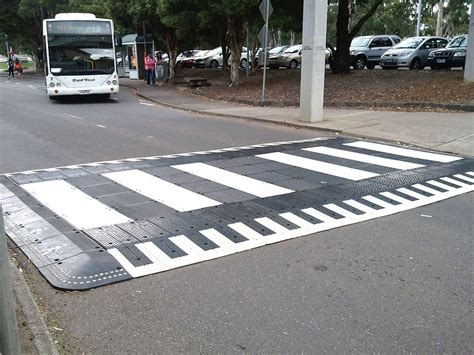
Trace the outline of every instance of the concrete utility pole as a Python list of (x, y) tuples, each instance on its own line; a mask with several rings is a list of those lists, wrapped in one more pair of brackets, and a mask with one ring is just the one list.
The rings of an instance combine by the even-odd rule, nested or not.
[(326, 26), (327, 28), (327, 0), (304, 0), (303, 27), (301, 76), (300, 97), (300, 120), (307, 122), (323, 121), (324, 80), (325, 72)]
[(464, 80), (466, 82), (474, 82), (474, 17), (473, 15), (474, 13), (473, 9), (474, 5), (471, 5), (470, 22), (469, 29), (468, 44), (465, 61)]

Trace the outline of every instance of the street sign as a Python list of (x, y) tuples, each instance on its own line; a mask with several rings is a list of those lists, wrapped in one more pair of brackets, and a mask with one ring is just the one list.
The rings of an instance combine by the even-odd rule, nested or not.
[(265, 40), (265, 33), (267, 29), (267, 24), (265, 24), (262, 28), (258, 35), (258, 37), (259, 41), (262, 46), (263, 47), (265, 43), (264, 44)]
[[(270, 0), (263, 0), (259, 8), (264, 20), (265, 20), (266, 22), (273, 12), (273, 8), (271, 3)], [(267, 12), (267, 7), (268, 9), (268, 15)]]

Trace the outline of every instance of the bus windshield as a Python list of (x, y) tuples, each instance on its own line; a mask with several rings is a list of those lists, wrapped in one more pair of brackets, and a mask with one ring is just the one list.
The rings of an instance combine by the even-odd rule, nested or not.
[(87, 21), (57, 21), (48, 24), (48, 35), (49, 65), (51, 74), (56, 75), (83, 75), (106, 74), (112, 74), (115, 69), (113, 39), (109, 22)]

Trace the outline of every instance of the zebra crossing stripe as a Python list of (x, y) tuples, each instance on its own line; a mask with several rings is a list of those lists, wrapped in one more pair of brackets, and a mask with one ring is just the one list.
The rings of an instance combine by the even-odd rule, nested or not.
[(378, 198), (374, 196), (369, 195), (367, 196), (363, 196), (362, 199), (377, 205), (384, 208), (388, 208), (393, 206), (393, 205)]
[(346, 204), (357, 209), (366, 213), (371, 213), (375, 211), (374, 209), (363, 204), (357, 201), (353, 200), (344, 200), (346, 201), (342, 201)]
[(392, 154), (402, 156), (420, 159), (439, 162), (446, 163), (457, 161), (462, 159), (462, 158), (427, 152), (420, 151), (392, 146), (382, 144), (363, 141), (355, 141), (357, 142), (346, 143), (342, 143), (346, 146), (360, 148), (380, 152)]
[(21, 185), (22, 188), (38, 200), (42, 204), (67, 221), (76, 228), (81, 229), (85, 229), (96, 228), (108, 225), (131, 222), (132, 220), (89, 196), (64, 180), (54, 180)]
[(272, 153), (262, 154), (255, 156), (265, 159), (278, 162), (289, 165), (313, 171), (325, 174), (339, 177), (355, 181), (378, 176), (379, 174), (353, 168), (346, 167), (339, 165), (324, 162), (316, 160), (279, 152)]
[(470, 183), (474, 183), (474, 179), (463, 175), (462, 174), (458, 174), (453, 176), (455, 177), (468, 182)]
[(459, 187), (465, 187), (469, 185), (467, 184), (462, 182), (448, 177), (444, 177), (440, 179), (447, 182), (448, 182)]
[(326, 155), (339, 158), (347, 159), (380, 166), (397, 169), (404, 170), (413, 169), (417, 168), (424, 167), (424, 165), (397, 160), (379, 157), (366, 154), (359, 153), (353, 152), (346, 150), (338, 149), (327, 147), (319, 146), (321, 147), (304, 148), (303, 150)]
[(290, 212), (286, 212), (288, 213), (283, 213), (279, 215), (292, 223), (300, 227), (301, 228), (306, 228), (311, 227), (314, 225), (313, 224)]
[(286, 194), (293, 192), (292, 190), (281, 187), (275, 185), (235, 173), (203, 163), (192, 163), (190, 164), (175, 165), (171, 167), (200, 177), (207, 180), (239, 190), (258, 197), (262, 198)]
[(182, 212), (220, 205), (222, 203), (188, 190), (149, 174), (139, 170), (130, 170), (103, 174), (103, 176), (116, 182), (130, 189), (151, 199), (164, 204), (178, 211)]
[(313, 208), (306, 208), (301, 211), (323, 222), (334, 222), (335, 220), (336, 219), (319, 211)]
[(411, 201), (409, 200), (404, 198), (393, 193), (389, 192), (381, 192), (380, 195), (381, 195), (395, 201), (400, 203), (401, 204), (409, 203)]
[(420, 200), (422, 200), (426, 198), (427, 197), (414, 191), (410, 190), (406, 188), (400, 188), (396, 190), (402, 193), (417, 199)]
[(454, 190), (455, 188), (437, 181), (433, 180), (430, 180), (426, 182), (429, 184), (445, 190), (448, 191)]
[(289, 231), (288, 229), (267, 217), (261, 217), (263, 218), (258, 218), (254, 220), (261, 224), (265, 227), (271, 230), (275, 233), (286, 233)]
[(357, 215), (341, 207), (334, 204), (327, 204), (322, 207), (324, 207), (343, 216), (347, 218), (352, 218), (357, 216)]
[(420, 190), (428, 193), (432, 195), (437, 195), (442, 193), (442, 192), (431, 188), (423, 185), (421, 184), (416, 184), (412, 186)]

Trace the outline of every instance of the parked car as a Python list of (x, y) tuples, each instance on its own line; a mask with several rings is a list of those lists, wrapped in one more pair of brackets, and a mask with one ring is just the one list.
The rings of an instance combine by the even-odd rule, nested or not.
[(357, 37), (352, 40), (350, 48), (351, 64), (354, 69), (360, 70), (365, 68), (372, 69), (379, 63), (381, 57), (385, 52), (396, 44), (401, 42), (400, 36), (392, 35), (373, 35), (371, 36), (363, 36)]
[(194, 60), (194, 67), (199, 68), (208, 68), (206, 67), (216, 68), (220, 65), (219, 64), (218, 60), (214, 58), (215, 56), (220, 54), (222, 53), (222, 49), (221, 47), (217, 47), (216, 49), (210, 50), (203, 54), (195, 57)]
[(427, 65), (429, 53), (439, 48), (443, 48), (447, 45), (448, 41), (447, 39), (441, 37), (427, 36), (421, 37), (409, 37), (385, 52), (381, 57), (380, 64), (383, 69), (406, 67), (413, 69), (422, 69)]
[(185, 61), (189, 61), (189, 58), (193, 57), (194, 55), (200, 51), (195, 49), (193, 50), (186, 50), (181, 53), (177, 56), (176, 62), (176, 66), (178, 67), (182, 67), (184, 63), (183, 62)]
[[(222, 50), (221, 50), (211, 59), (210, 60), (209, 67), (214, 68), (221, 67), (223, 64), (223, 59)], [(246, 68), (247, 66), (247, 49), (248, 48), (244, 47), (241, 49), (240, 66), (242, 68)], [(232, 59), (232, 57), (230, 54), (228, 61), (229, 66)]]
[(447, 44), (446, 48), (434, 50), (429, 53), (428, 58), (427, 64), (433, 69), (440, 69), (444, 68), (448, 69), (454, 67), (462, 67), (464, 70), (465, 64), (466, 55), (468, 39), (468, 35), (461, 35), (454, 38)]
[[(279, 56), (281, 54), (290, 46), (284, 45), (286, 46), (279, 46), (272, 48), (267, 51), (266, 65), (268, 66), (270, 61), (274, 62)], [(258, 60), (258, 65), (259, 67), (263, 67), (264, 63), (264, 54), (263, 48), (257, 52)]]
[(272, 68), (286, 67), (290, 69), (297, 69), (301, 62), (302, 50), (302, 44), (299, 45), (295, 45), (288, 48), (281, 53), (278, 57), (274, 59), (270, 58), (269, 63), (269, 67)]

